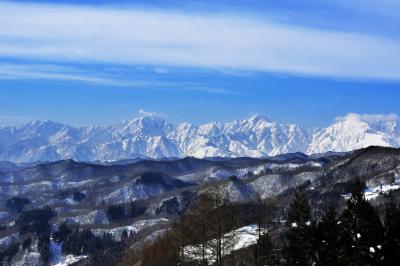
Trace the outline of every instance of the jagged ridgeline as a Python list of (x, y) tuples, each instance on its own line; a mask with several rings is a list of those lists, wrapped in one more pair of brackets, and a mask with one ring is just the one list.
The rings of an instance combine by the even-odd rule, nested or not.
[(302, 152), (307, 154), (322, 153), (330, 151), (345, 152), (373, 145), (383, 146), (400, 147), (400, 131), (399, 122), (396, 117), (390, 119), (354, 114), (349, 114), (328, 127), (320, 129), (308, 130), (298, 125), (280, 123), (263, 116), (253, 116), (247, 119), (237, 120), (230, 122), (211, 122), (199, 126), (187, 123), (174, 125), (155, 115), (146, 115), (111, 126), (101, 127), (86, 127), (78, 128), (63, 124), (47, 121), (35, 121), (21, 126), (0, 128), (0, 160), (17, 162), (55, 161), (65, 159), (73, 159), (79, 161), (112, 161), (136, 158), (151, 158), (155, 159), (170, 158), (180, 158), (191, 156), (199, 158), (212, 157), (263, 157), (296, 152)]
[(345, 153), (329, 153), (314, 155), (295, 153), (265, 158), (192, 158), (155, 160), (149, 159), (126, 160), (103, 163), (85, 163), (72, 160), (26, 164), (0, 163), (0, 265), (220, 265), (352, 265), (391, 265), (399, 259), (399, 247), (400, 149), (374, 146)]

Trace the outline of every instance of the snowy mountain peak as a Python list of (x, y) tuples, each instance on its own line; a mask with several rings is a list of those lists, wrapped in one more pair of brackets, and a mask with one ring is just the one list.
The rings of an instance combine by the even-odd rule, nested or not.
[(392, 146), (396, 147), (400, 146), (400, 133), (397, 127), (398, 119), (396, 115), (363, 115), (351, 113), (343, 117), (337, 118), (335, 123), (328, 127), (314, 132), (311, 142), (306, 153), (320, 153), (328, 151), (335, 151), (339, 152), (357, 149), (372, 145), (383, 146)]
[(271, 121), (273, 120), (268, 117), (264, 115), (260, 114), (256, 114), (251, 116), (247, 119), (244, 120), (246, 120), (254, 122), (264, 121), (269, 122), (273, 122)]
[(119, 126), (115, 130), (118, 135), (122, 136), (122, 135), (134, 137), (135, 136), (161, 136), (169, 133), (173, 130), (174, 126), (168, 123), (161, 117), (156, 115), (150, 114), (145, 114), (147, 115), (142, 115), (138, 117), (131, 120), (126, 121)]
[(156, 126), (164, 124), (166, 124), (166, 121), (161, 117), (156, 115), (150, 114), (146, 114), (148, 115), (142, 115), (138, 117), (134, 118), (128, 122), (129, 125), (142, 126), (140, 127), (152, 126)]
[(329, 151), (335, 151), (339, 152), (352, 150), (372, 145), (400, 147), (400, 131), (398, 125), (399, 118), (395, 115), (371, 115), (349, 114), (343, 117), (337, 118), (333, 124), (325, 128), (309, 131), (295, 124), (281, 124), (262, 115), (255, 115), (248, 118), (231, 122), (212, 122), (196, 126), (189, 123), (182, 123), (176, 126), (167, 122), (163, 117), (156, 114), (143, 112), (137, 117), (113, 126), (99, 127), (84, 127), (78, 128), (50, 121), (34, 121), (19, 127), (6, 127), (0, 128), (0, 160), (6, 160), (19, 162), (26, 161), (44, 161), (66, 159), (72, 159), (80, 161), (108, 161), (141, 157), (150, 157), (155, 158), (192, 156), (196, 157), (235, 156), (248, 156), (252, 157), (269, 156), (292, 152), (315, 153), (323, 153)]
[(44, 128), (42, 127), (51, 128), (59, 127), (63, 127), (66, 125), (56, 122), (55, 122), (48, 120), (34, 120), (24, 125), (20, 125), (20, 129), (22, 127), (39, 128)]
[(352, 113), (350, 113), (343, 117), (338, 117), (335, 122), (341, 122), (347, 124), (359, 124), (361, 123), (366, 124), (370, 127), (374, 128), (378, 128), (382, 130), (390, 130), (398, 124), (399, 118), (398, 116), (394, 114), (384, 115), (364, 115)]

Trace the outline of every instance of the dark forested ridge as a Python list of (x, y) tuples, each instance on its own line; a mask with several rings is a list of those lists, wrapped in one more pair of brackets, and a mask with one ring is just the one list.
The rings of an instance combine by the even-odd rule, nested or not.
[(289, 154), (275, 158), (201, 159), (190, 158), (160, 161), (137, 161), (133, 163), (94, 164), (64, 161), (13, 168), (1, 169), (1, 198), (4, 202), (0, 209), (0, 265), (91, 265), (382, 265), (395, 265), (400, 258), (400, 149), (370, 147), (347, 154), (325, 154), (309, 156), (301, 154)]
[[(155, 240), (150, 244), (138, 250), (127, 249), (119, 265), (277, 265), (396, 265), (400, 257), (400, 209), (396, 201), (396, 193), (388, 193), (383, 217), (379, 217), (378, 212), (364, 196), (364, 183), (358, 179), (354, 179), (353, 190), (350, 197), (346, 202), (346, 207), (339, 212), (337, 202), (331, 202), (331, 206), (324, 210), (323, 215), (316, 215), (310, 204), (310, 200), (307, 191), (296, 191), (288, 209), (287, 220), (281, 222), (276, 207), (276, 199), (258, 200), (245, 206), (236, 205), (223, 201), (219, 194), (211, 193), (203, 196), (197, 204), (184, 215), (180, 217), (174, 225), (160, 237)], [(255, 235), (258, 240), (243, 249), (234, 249), (235, 243), (241, 237), (226, 233), (248, 223), (255, 225)], [(195, 246), (195, 251), (188, 248)]]

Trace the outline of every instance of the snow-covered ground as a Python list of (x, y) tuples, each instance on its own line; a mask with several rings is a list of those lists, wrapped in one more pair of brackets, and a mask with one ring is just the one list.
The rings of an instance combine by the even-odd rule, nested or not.
[(108, 218), (104, 210), (96, 210), (86, 214), (78, 215), (80, 216), (70, 217), (66, 219), (66, 222), (70, 223), (89, 224), (107, 224), (109, 223)]
[(57, 243), (52, 240), (54, 239), (50, 239), (50, 265), (53, 266), (67, 266), (77, 262), (88, 257), (85, 255), (80, 256), (70, 255), (72, 254), (66, 255), (66, 256), (62, 254), (62, 243)]
[[(400, 189), (400, 184), (396, 182), (396, 183), (388, 185), (384, 185), (371, 188), (367, 187), (364, 191), (364, 195), (367, 200), (372, 200), (382, 194), (388, 194), (390, 191)], [(351, 193), (343, 195), (342, 195), (345, 199), (349, 199), (351, 195)]]
[(71, 254), (64, 256), (62, 253), (62, 243), (58, 243), (54, 242), (51, 238), (50, 245), (50, 265), (53, 266), (67, 266), (77, 262), (88, 257), (85, 255), (79, 256), (71, 255)]
[(119, 227), (111, 229), (93, 229), (91, 230), (94, 235), (101, 236), (105, 233), (109, 233), (112, 235), (113, 239), (117, 241), (121, 241), (121, 237), (123, 232), (126, 231), (128, 235), (129, 236), (130, 236), (139, 232), (140, 231), (153, 226), (164, 223), (168, 222), (168, 219), (162, 218), (158, 219), (154, 219), (142, 220), (138, 221), (131, 225)]
[(367, 188), (364, 192), (365, 197), (368, 201), (377, 197), (381, 194), (386, 194), (393, 190), (395, 190), (400, 189), (400, 185), (398, 184), (392, 184), (390, 185), (384, 185), (372, 188)]
[(131, 202), (132, 201), (145, 199), (150, 197), (160, 195), (164, 190), (163, 186), (159, 185), (148, 186), (141, 184), (136, 184), (133, 180), (128, 186), (128, 184), (106, 195), (102, 198), (97, 200), (98, 203), (102, 203), (103, 201), (114, 204)]
[[(142, 220), (138, 221), (133, 224), (128, 226), (124, 226), (110, 229), (93, 229), (91, 230), (94, 235), (101, 236), (105, 233), (109, 233), (112, 235), (113, 239), (117, 241), (121, 241), (122, 232), (126, 231), (129, 236), (149, 227), (159, 224), (168, 222), (168, 219), (160, 218), (161, 219), (156, 219)], [(88, 256), (75, 256), (70, 254), (65, 257), (62, 253), (62, 243), (56, 243), (51, 238), (50, 245), (50, 265), (55, 266), (66, 266), (74, 263), (86, 258)]]
[(284, 164), (270, 163), (258, 166), (242, 168), (233, 170), (218, 170), (215, 172), (209, 174), (210, 178), (219, 180), (220, 179), (226, 178), (231, 176), (235, 176), (239, 178), (243, 178), (249, 175), (250, 174), (258, 175), (264, 171), (269, 170), (273, 170), (288, 169), (293, 170), (300, 167), (304, 166), (315, 167), (320, 167), (323, 165), (317, 162), (308, 162), (302, 164), (286, 163)]
[(77, 262), (86, 258), (88, 257), (84, 255), (80, 256), (68, 255), (67, 256), (62, 258), (62, 259), (63, 260), (56, 264), (50, 264), (53, 266), (67, 266)]
[(242, 227), (233, 231), (233, 233), (228, 233), (228, 236), (233, 235), (237, 236), (237, 240), (233, 248), (233, 250), (237, 250), (256, 244), (258, 239), (258, 234), (257, 229), (258, 229), (257, 225), (247, 225), (249, 226)]
[(41, 256), (39, 252), (35, 250), (36, 251), (28, 251), (28, 249), (27, 249), (25, 250), (24, 250), (23, 254), (19, 260), (15, 261), (13, 261), (11, 265), (14, 266), (25, 266), (42, 265), (42, 260)]
[[(233, 251), (241, 249), (248, 247), (257, 243), (258, 237), (258, 229), (257, 225), (253, 224), (254, 225), (248, 225), (232, 231), (224, 235), (224, 239), (233, 239), (234, 243), (232, 247), (223, 251), (224, 252), (224, 256), (228, 255)], [(200, 260), (201, 256), (198, 255), (201, 254), (201, 246), (191, 246), (185, 247), (184, 253), (187, 259), (194, 260)], [(205, 254), (208, 261), (209, 265), (213, 264), (215, 261), (213, 252), (210, 248), (206, 248)], [(216, 243), (216, 238), (207, 242), (207, 246), (212, 246)], [(266, 230), (261, 233), (266, 233)]]

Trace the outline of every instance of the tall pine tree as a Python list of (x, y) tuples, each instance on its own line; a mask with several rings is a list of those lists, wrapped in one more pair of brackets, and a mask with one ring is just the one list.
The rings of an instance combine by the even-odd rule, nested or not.
[(383, 227), (377, 213), (371, 204), (364, 198), (364, 192), (365, 184), (358, 179), (354, 182), (354, 187), (351, 196), (347, 202), (347, 208), (343, 213), (341, 217), (341, 249), (339, 255), (340, 261), (342, 265), (381, 265), (383, 256), (382, 249), (384, 240)]
[(384, 223), (385, 227), (385, 236), (384, 257), (385, 265), (398, 265), (400, 262), (400, 211), (399, 207), (396, 203), (393, 194), (390, 195), (390, 200), (386, 207), (385, 214), (385, 219)]
[(273, 208), (275, 203), (273, 199), (267, 199), (269, 200), (264, 199), (257, 193), (256, 199), (256, 203), (257, 209), (256, 213), (257, 235), (257, 242), (254, 249), (255, 265), (260, 266), (273, 265), (273, 246), (267, 228), (268, 224), (271, 223), (271, 219)]
[(276, 265), (275, 264), (275, 259), (273, 253), (273, 244), (269, 235), (267, 233), (260, 236), (257, 242), (257, 245), (254, 251), (255, 263), (256, 266)]
[(286, 256), (286, 260), (288, 265), (311, 265), (313, 261), (312, 242), (312, 234), (311, 211), (307, 196), (303, 193), (296, 192), (295, 197), (293, 201), (290, 206), (287, 224), (288, 228), (287, 237), (287, 243), (285, 249)]
[(336, 212), (335, 207), (331, 206), (326, 211), (321, 221), (318, 223), (316, 231), (315, 238), (314, 246), (316, 250), (316, 255), (317, 265), (325, 266), (333, 266), (338, 265), (338, 261), (339, 243), (339, 226)]

